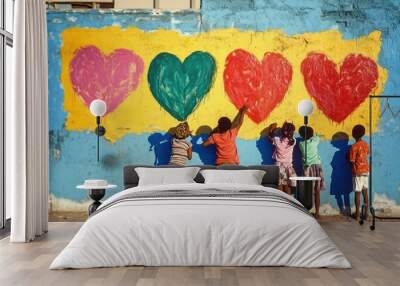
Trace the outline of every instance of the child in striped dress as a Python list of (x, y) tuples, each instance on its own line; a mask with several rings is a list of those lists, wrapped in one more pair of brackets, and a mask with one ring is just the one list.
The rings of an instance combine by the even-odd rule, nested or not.
[[(311, 127), (307, 126), (303, 126), (299, 128), (299, 133), (303, 140), (299, 144), (299, 148), (302, 154), (304, 171), (305, 176), (316, 177), (322, 178), (320, 179), (322, 180), (314, 182), (314, 194), (315, 214), (315, 218), (319, 218), (320, 200), (320, 191), (324, 189), (324, 177), (319, 154), (318, 149), (320, 138), (316, 135), (314, 135), (314, 131)], [(307, 151), (305, 145), (305, 141), (307, 141)]]
[(172, 140), (172, 145), (171, 156), (170, 160), (169, 165), (181, 166), (185, 166), (188, 160), (192, 160), (192, 144), (185, 139), (191, 134), (188, 123), (184, 122), (185, 123), (181, 123), (175, 128), (174, 137)]

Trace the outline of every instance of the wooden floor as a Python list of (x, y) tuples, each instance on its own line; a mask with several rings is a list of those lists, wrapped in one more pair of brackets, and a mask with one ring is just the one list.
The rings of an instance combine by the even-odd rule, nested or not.
[(282, 267), (134, 267), (80, 270), (48, 270), (49, 264), (78, 230), (82, 223), (76, 222), (52, 222), (48, 235), (32, 243), (26, 244), (10, 244), (7, 238), (0, 241), (0, 286), (6, 286), (29, 285), (27, 286), (44, 285), (60, 286), (65, 285), (71, 286), (104, 285), (132, 285), (143, 286), (164, 285), (169, 286), (192, 285), (223, 285), (230, 286), (241, 285), (245, 286), (280, 285), (379, 285), (385, 286), (400, 285), (400, 222), (380, 222), (375, 232), (371, 232), (366, 225), (361, 227), (355, 222), (321, 222), (322, 226), (345, 254), (354, 267), (348, 270), (330, 269), (305, 269)]

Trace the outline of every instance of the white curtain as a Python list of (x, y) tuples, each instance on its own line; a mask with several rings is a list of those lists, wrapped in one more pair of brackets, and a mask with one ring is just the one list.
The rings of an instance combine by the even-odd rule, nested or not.
[(14, 53), (13, 92), (12, 96), (6, 99), (6, 185), (11, 191), (11, 231), (10, 242), (27, 242), (32, 240), (46, 232), (48, 228), (48, 107), (47, 80), (48, 74), (47, 63), (47, 33), (45, 0), (16, 0), (15, 4), (14, 33)]

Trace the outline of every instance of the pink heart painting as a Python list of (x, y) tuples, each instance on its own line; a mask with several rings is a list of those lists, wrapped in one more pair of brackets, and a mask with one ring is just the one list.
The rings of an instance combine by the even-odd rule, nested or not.
[(87, 106), (95, 99), (101, 99), (105, 101), (107, 105), (107, 113), (111, 113), (118, 105), (124, 101), (128, 94), (137, 88), (141, 76), (144, 68), (144, 63), (141, 57), (129, 50), (125, 49), (117, 49), (108, 55), (104, 55), (96, 46), (87, 46), (78, 49), (70, 63), (70, 77), (74, 91), (81, 96)]

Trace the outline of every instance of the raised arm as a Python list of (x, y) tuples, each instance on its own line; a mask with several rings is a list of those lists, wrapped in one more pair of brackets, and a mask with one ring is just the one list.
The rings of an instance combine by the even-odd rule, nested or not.
[(235, 118), (234, 119), (232, 123), (232, 128), (240, 128), (242, 126), (244, 119), (245, 112), (248, 110), (248, 107), (244, 105), (239, 111)]
[(271, 143), (273, 140), (273, 135), (277, 128), (277, 123), (274, 123), (270, 124), (267, 128), (267, 137)]
[(202, 143), (203, 148), (204, 147), (207, 147), (213, 144), (210, 140), (208, 140)]

